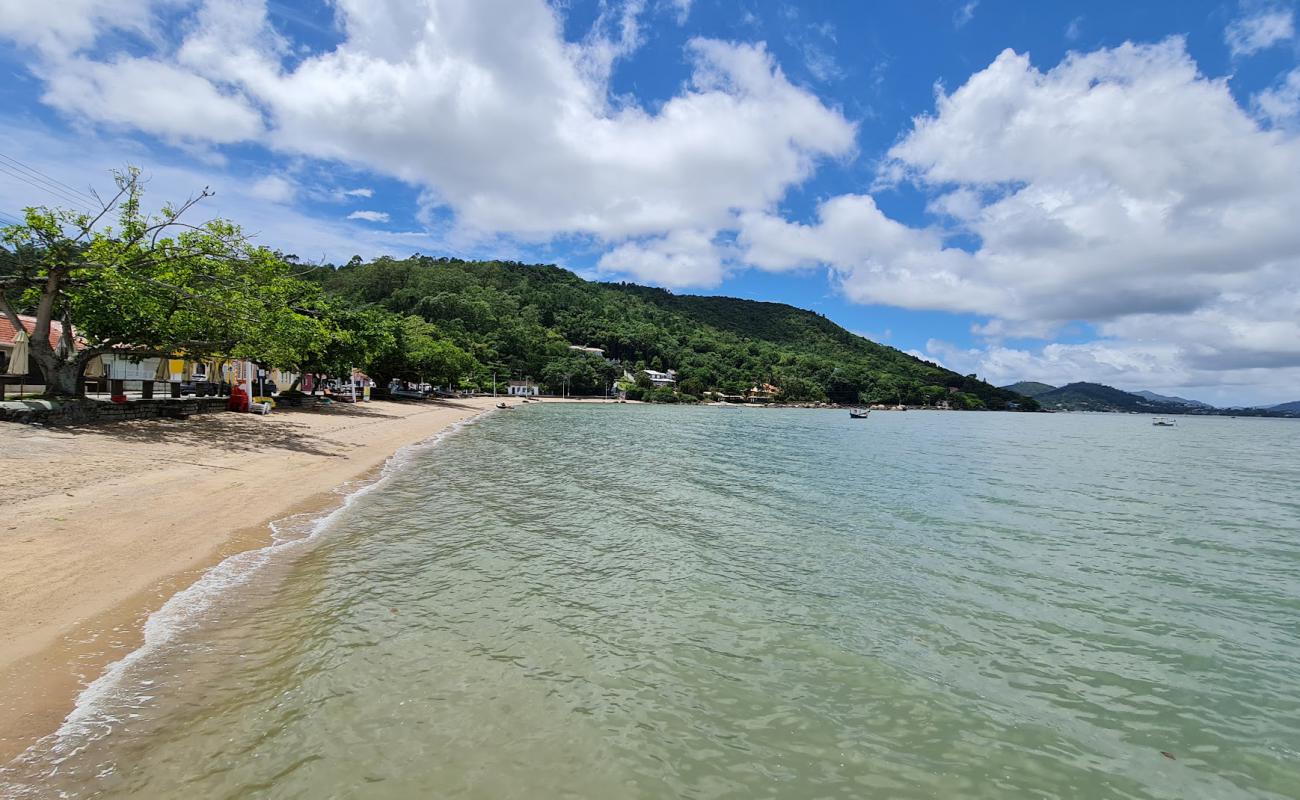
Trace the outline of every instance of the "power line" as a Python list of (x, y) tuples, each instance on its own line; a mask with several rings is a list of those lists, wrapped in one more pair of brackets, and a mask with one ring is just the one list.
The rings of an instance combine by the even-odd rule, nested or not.
[(8, 164), (0, 163), (0, 174), (4, 174), (37, 189), (44, 191), (67, 203), (71, 203), (83, 211), (90, 211), (90, 207), (83, 199), (49, 183), (29, 177), (16, 169), (10, 168)]
[(98, 206), (99, 200), (90, 193), (75, 188), (15, 158), (0, 153), (0, 163), (6, 163), (43, 181), (52, 184), (65, 190), (75, 196), (83, 198)]

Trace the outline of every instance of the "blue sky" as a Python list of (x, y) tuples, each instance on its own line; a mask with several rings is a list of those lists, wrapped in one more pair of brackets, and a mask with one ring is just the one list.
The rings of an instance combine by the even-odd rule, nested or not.
[(1056, 2), (795, 3), (752, 0), (335, 0), (71, 0), (58, 16), (20, 0), (0, 0), (0, 104), (0, 213), (12, 217), (25, 205), (85, 199), (32, 178), (41, 174), (80, 190), (109, 184), (109, 171), (130, 162), (145, 168), (159, 203), (211, 185), (218, 192), (206, 211), (234, 218), (267, 244), (315, 260), (417, 252), (559, 263), (588, 277), (786, 302), (821, 312), (853, 331), (995, 382), (1090, 380), (1177, 393), (1219, 403), (1266, 403), (1300, 399), (1300, 78), (1294, 2)]

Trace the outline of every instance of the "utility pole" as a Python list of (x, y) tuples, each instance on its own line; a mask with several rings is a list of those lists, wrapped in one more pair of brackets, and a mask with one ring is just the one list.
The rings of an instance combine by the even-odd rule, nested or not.
[(497, 393), (496, 374), (495, 369), (492, 373), (493, 387), (493, 398), (497, 397)]

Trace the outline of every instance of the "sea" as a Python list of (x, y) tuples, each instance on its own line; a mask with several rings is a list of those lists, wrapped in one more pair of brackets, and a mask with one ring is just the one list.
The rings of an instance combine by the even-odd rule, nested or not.
[(227, 560), (149, 619), (145, 644), (88, 687), (64, 726), (0, 772), (0, 794), (11, 797), (156, 798), (1300, 798), (1300, 421), (1186, 416), (1167, 429), (1140, 415), (879, 411), (860, 421), (839, 410), (532, 403), (486, 415), (395, 457), (376, 482), (348, 487), (335, 511), (279, 522), (272, 546)]

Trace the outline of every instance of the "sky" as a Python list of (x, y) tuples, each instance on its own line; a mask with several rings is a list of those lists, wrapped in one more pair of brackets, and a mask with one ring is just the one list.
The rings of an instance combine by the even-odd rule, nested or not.
[(1300, 40), (1296, 35), (1296, 0), (1025, 2), (972, 0), (884, 3), (675, 0), (61, 0), (59, 14), (29, 0), (0, 0), (0, 222), (33, 205), (83, 205), (112, 186), (112, 170), (135, 164), (147, 175), (150, 203), (176, 202), (210, 186), (199, 214), (232, 218), (261, 243), (314, 262), (417, 253), (559, 264), (589, 278), (784, 302), (816, 311), (857, 333), (993, 383), (1093, 381), (1235, 406), (1300, 400)]

